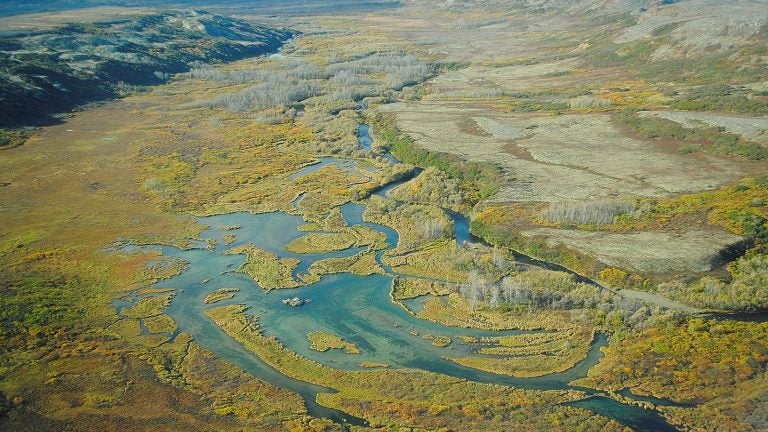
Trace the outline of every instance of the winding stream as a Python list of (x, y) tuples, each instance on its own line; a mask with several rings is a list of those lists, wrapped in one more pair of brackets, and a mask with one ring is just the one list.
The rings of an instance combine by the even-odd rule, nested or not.
[[(180, 331), (191, 334), (196, 342), (223, 359), (231, 362), (257, 378), (302, 395), (310, 415), (353, 424), (364, 424), (362, 420), (316, 403), (317, 393), (335, 391), (290, 378), (275, 370), (228, 336), (205, 316), (205, 309), (235, 303), (248, 305), (250, 313), (258, 317), (265, 335), (275, 337), (287, 348), (305, 357), (338, 369), (359, 371), (361, 362), (385, 363), (394, 368), (415, 368), (479, 382), (542, 390), (574, 388), (567, 383), (584, 375), (602, 356), (600, 348), (607, 344), (607, 335), (598, 334), (586, 358), (567, 371), (536, 378), (520, 379), (471, 369), (443, 359), (447, 355), (459, 357), (470, 355), (476, 347), (462, 342), (457, 336), (496, 336), (529, 333), (524, 331), (497, 332), (451, 327), (419, 319), (391, 301), (390, 294), (393, 273), (391, 268), (383, 266), (387, 274), (362, 276), (345, 273), (326, 276), (316, 283), (295, 289), (264, 292), (249, 276), (235, 272), (245, 261), (244, 255), (224, 255), (225, 250), (249, 243), (283, 257), (297, 258), (302, 262), (293, 274), (304, 273), (314, 261), (331, 257), (351, 256), (359, 252), (360, 248), (325, 254), (294, 254), (284, 250), (287, 243), (306, 234), (297, 228), (305, 223), (301, 217), (284, 213), (253, 214), (233, 213), (200, 218), (199, 223), (210, 227), (201, 234), (201, 240), (216, 239), (215, 249), (198, 248), (183, 250), (167, 246), (148, 246), (164, 254), (189, 263), (187, 270), (176, 276), (158, 283), (154, 287), (177, 289), (167, 313), (177, 322)], [(675, 431), (656, 412), (634, 406), (622, 404), (589, 389), (577, 388), (590, 394), (590, 398), (569, 404), (615, 419), (640, 431)], [(336, 334), (358, 346), (363, 353), (352, 356), (339, 350), (320, 352), (311, 350), (306, 334), (313, 331), (325, 331)], [(342, 214), (350, 225), (365, 225), (385, 234), (391, 248), (397, 244), (399, 234), (391, 228), (363, 221), (364, 204), (348, 203), (342, 207)], [(450, 212), (458, 243), (475, 241), (469, 232), (469, 223), (462, 215)], [(239, 288), (233, 299), (206, 306), (203, 301), (207, 294), (221, 288)], [(356, 164), (332, 158), (323, 158), (320, 163), (308, 167), (296, 174), (296, 178), (329, 163), (355, 170)], [(281, 303), (285, 296), (309, 298), (313, 301), (303, 307), (291, 308)], [(424, 335), (450, 337), (454, 342), (446, 348), (435, 347)], [(369, 145), (368, 127), (359, 130), (361, 146)], [(406, 179), (380, 189), (375, 193), (384, 195)], [(225, 247), (223, 239), (224, 234), (235, 234), (236, 240)], [(383, 250), (375, 256), (380, 264)], [(222, 228), (240, 226), (235, 231)], [(300, 196), (293, 205), (300, 205)]]

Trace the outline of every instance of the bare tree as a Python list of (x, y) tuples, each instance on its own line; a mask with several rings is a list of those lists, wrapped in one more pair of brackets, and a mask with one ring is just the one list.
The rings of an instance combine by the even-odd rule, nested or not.
[(475, 310), (479, 301), (483, 300), (486, 289), (487, 283), (486, 279), (476, 270), (473, 270), (469, 272), (468, 278), (466, 283), (460, 286), (460, 294), (469, 304), (471, 309)]
[(498, 247), (494, 247), (491, 257), (491, 261), (494, 266), (498, 269), (502, 271), (506, 270), (508, 266), (508, 263), (502, 251)]
[(634, 202), (621, 201), (615, 200), (597, 200), (599, 201), (579, 202), (558, 202), (550, 204), (542, 217), (547, 221), (559, 223), (600, 224), (609, 224), (613, 223), (617, 215), (630, 213), (635, 210), (635, 206)]
[(442, 220), (434, 218), (429, 218), (418, 221), (417, 225), (419, 232), (425, 239), (429, 241), (434, 240), (441, 237), (445, 230), (445, 224)]

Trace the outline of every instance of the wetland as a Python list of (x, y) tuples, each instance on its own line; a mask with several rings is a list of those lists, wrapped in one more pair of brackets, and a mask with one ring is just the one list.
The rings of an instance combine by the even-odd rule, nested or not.
[[(300, 356), (328, 367), (345, 371), (359, 371), (367, 364), (380, 364), (395, 369), (412, 368), (478, 382), (538, 390), (569, 390), (571, 381), (586, 376), (586, 371), (599, 362), (601, 348), (607, 344), (607, 336), (601, 333), (589, 339), (591, 346), (585, 356), (562, 372), (543, 375), (538, 378), (518, 378), (490, 373), (462, 366), (449, 360), (449, 357), (478, 355), (477, 345), (463, 341), (547, 332), (552, 330), (515, 330), (497, 331), (454, 327), (418, 318), (408, 307), (417, 308), (424, 298), (398, 305), (392, 300), (391, 291), (394, 277), (403, 277), (384, 264), (384, 274), (358, 275), (348, 269), (322, 277), (319, 281), (297, 288), (291, 283), (275, 288), (290, 288), (287, 295), (312, 300), (300, 308), (285, 307), (283, 292), (266, 290), (240, 270), (249, 259), (239, 247), (255, 246), (280, 258), (300, 260), (291, 275), (298, 280), (320, 260), (354, 256), (362, 249), (346, 247), (334, 252), (318, 253), (296, 253), (290, 246), (307, 235), (299, 228), (305, 223), (302, 217), (285, 213), (250, 214), (241, 212), (199, 218), (198, 223), (209, 228), (200, 234), (199, 244), (216, 244), (215, 248), (200, 247), (185, 249), (157, 245), (140, 246), (144, 250), (157, 250), (165, 257), (185, 264), (185, 270), (152, 286), (160, 291), (173, 289), (176, 293), (167, 310), (182, 332), (192, 335), (195, 341), (218, 356), (239, 365), (258, 378), (302, 395), (310, 415), (361, 425), (361, 419), (324, 407), (315, 401), (318, 392), (331, 391), (287, 376), (290, 372), (278, 370), (263, 362), (253, 353), (245, 350), (206, 317), (206, 309), (242, 304), (248, 314), (258, 318), (261, 333)], [(676, 430), (651, 411), (629, 404), (624, 406), (602, 394), (594, 394), (571, 406), (586, 408), (642, 431)], [(365, 204), (349, 203), (340, 208), (347, 227), (365, 226), (383, 234), (389, 249), (399, 244), (399, 235), (393, 228), (364, 221)], [(355, 347), (354, 356), (348, 351), (318, 349), (307, 341), (314, 334), (330, 335)], [(456, 212), (448, 211), (454, 230), (452, 234), (457, 243), (466, 245), (474, 242), (466, 217)], [(209, 306), (208, 296), (225, 289), (233, 296)], [(317, 165), (354, 166), (353, 162), (324, 157)], [(386, 197), (391, 190), (408, 182), (407, 178), (381, 188), (374, 194)], [(367, 145), (367, 125), (363, 125), (359, 136), (361, 148)], [(223, 237), (233, 232), (237, 240), (226, 244)], [(444, 346), (432, 342), (436, 337), (452, 342)], [(375, 251), (377, 265), (387, 249)], [(305, 168), (290, 177), (296, 179), (307, 173)]]
[(0, 120), (0, 429), (7, 430), (436, 431), (629, 431), (720, 430), (751, 432), (768, 429), (768, 322), (768, 202), (765, 57), (764, 6), (755, 0), (727, 6), (708, 0), (676, 2), (615, 2), (595, 10), (588, 2), (431, 1), (289, 2), (274, 5), (212, 2), (208, 11), (118, 7), (65, 10), (0, 18), (0, 92), (9, 102)]

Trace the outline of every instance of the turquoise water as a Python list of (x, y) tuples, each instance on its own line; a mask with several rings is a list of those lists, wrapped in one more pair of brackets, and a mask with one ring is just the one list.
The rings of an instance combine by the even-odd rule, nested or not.
[[(236, 271), (245, 261), (245, 256), (223, 254), (229, 248), (250, 244), (277, 254), (281, 258), (295, 258), (301, 261), (293, 276), (306, 272), (313, 262), (324, 258), (353, 256), (363, 249), (356, 248), (325, 254), (293, 254), (284, 249), (293, 240), (306, 234), (296, 229), (305, 222), (300, 216), (283, 213), (254, 214), (233, 213), (200, 218), (200, 223), (209, 227), (201, 235), (198, 248), (185, 250), (164, 246), (147, 247), (162, 251), (163, 255), (187, 262), (187, 269), (179, 275), (158, 283), (155, 287), (177, 289), (168, 311), (182, 331), (191, 334), (197, 343), (257, 378), (301, 395), (310, 415), (361, 425), (364, 421), (342, 412), (321, 406), (315, 402), (317, 393), (334, 391), (287, 377), (265, 363), (228, 336), (205, 316), (205, 308), (235, 303), (248, 305), (250, 314), (257, 316), (265, 334), (276, 337), (283, 345), (303, 356), (338, 369), (358, 370), (363, 361), (385, 363), (394, 368), (415, 368), (479, 382), (542, 390), (570, 388), (568, 383), (585, 375), (601, 358), (600, 347), (607, 345), (607, 335), (598, 334), (586, 358), (567, 371), (542, 377), (522, 379), (479, 371), (444, 360), (442, 356), (467, 356), (475, 348), (460, 341), (457, 336), (496, 336), (528, 333), (523, 331), (495, 332), (451, 327), (419, 319), (391, 301), (389, 294), (394, 271), (380, 261), (384, 251), (378, 251), (375, 257), (387, 274), (364, 277), (345, 273), (325, 276), (317, 283), (296, 289), (265, 292), (249, 277)], [(578, 388), (593, 395), (588, 399), (570, 404), (613, 418), (640, 431), (674, 431), (655, 412), (617, 402), (587, 389)], [(321, 352), (311, 350), (306, 334), (313, 331), (327, 331), (338, 335), (360, 347), (361, 354), (347, 354), (340, 350)], [(363, 221), (364, 204), (346, 203), (340, 210), (349, 225), (365, 225), (384, 233), (390, 248), (398, 244), (398, 234), (392, 228)], [(326, 157), (290, 176), (295, 180), (331, 164), (349, 172), (356, 172), (357, 162)], [(445, 211), (453, 222), (455, 236), (459, 244), (476, 242), (470, 233), (469, 221), (461, 214)], [(203, 301), (207, 294), (221, 288), (240, 288), (233, 299), (206, 306)], [(294, 309), (281, 303), (286, 296), (313, 300), (308, 304)], [(367, 125), (361, 125), (358, 134), (362, 148), (370, 148), (370, 137)], [(433, 346), (427, 335), (449, 337), (453, 343), (443, 348)], [(378, 189), (376, 195), (386, 196), (394, 188), (411, 178), (407, 178)], [(424, 297), (405, 302), (411, 310), (417, 310), (423, 305)], [(138, 299), (130, 298), (114, 302), (119, 311)], [(224, 246), (224, 234), (234, 234), (237, 238), (232, 244)], [(206, 248), (208, 238), (218, 241), (212, 251)], [(294, 207), (300, 208), (302, 195), (294, 201)], [(226, 226), (240, 226), (234, 230), (218, 229)]]
[[(474, 370), (442, 359), (443, 355), (462, 356), (471, 354), (473, 347), (458, 340), (457, 336), (494, 336), (526, 333), (519, 331), (494, 332), (450, 327), (419, 319), (392, 302), (389, 296), (392, 274), (362, 277), (350, 274), (328, 275), (317, 283), (296, 289), (265, 292), (249, 277), (235, 271), (246, 261), (243, 255), (224, 255), (225, 250), (239, 245), (252, 244), (283, 257), (293, 257), (301, 260), (300, 268), (307, 269), (314, 261), (333, 256), (353, 255), (358, 250), (349, 250), (328, 254), (293, 254), (283, 249), (290, 241), (306, 234), (296, 229), (305, 222), (301, 217), (282, 213), (259, 214), (234, 213), (201, 218), (200, 222), (210, 227), (201, 236), (203, 241), (212, 238), (219, 242), (214, 251), (203, 248), (184, 250), (166, 246), (153, 246), (166, 256), (189, 262), (188, 269), (179, 275), (156, 284), (160, 288), (175, 288), (177, 292), (168, 311), (178, 324), (180, 330), (191, 334), (199, 344), (262, 380), (293, 391), (304, 397), (310, 414), (360, 424), (361, 420), (321, 406), (314, 402), (317, 393), (332, 390), (295, 380), (280, 374), (230, 338), (204, 315), (205, 308), (237, 303), (248, 304), (250, 313), (258, 317), (266, 335), (275, 337), (285, 346), (301, 355), (332, 367), (347, 370), (358, 370), (362, 361), (384, 362), (395, 368), (416, 368), (475, 381), (533, 389), (565, 389), (572, 380), (586, 375), (586, 371), (600, 360), (600, 347), (607, 343), (606, 335), (598, 335), (587, 358), (568, 371), (539, 378), (521, 379)], [(640, 408), (623, 405), (604, 397), (594, 397), (582, 407), (616, 418), (626, 424), (647, 424), (654, 427), (639, 430), (672, 430), (659, 427), (663, 422), (655, 413)], [(305, 334), (320, 330), (334, 333), (357, 345), (363, 353), (355, 356), (336, 349), (322, 353), (311, 350)], [(390, 228), (364, 222), (361, 217), (366, 207), (350, 202), (342, 208), (342, 213), (350, 225), (365, 224), (384, 233), (390, 246), (397, 243), (397, 233)], [(208, 306), (203, 305), (205, 295), (220, 288), (240, 288), (234, 299)], [(295, 308), (284, 306), (281, 300), (288, 296), (313, 299), (310, 304)], [(434, 347), (425, 335), (450, 337), (453, 342), (446, 348)], [(223, 246), (223, 234), (235, 234), (237, 239), (230, 246)], [(223, 226), (241, 226), (234, 230), (219, 230)], [(632, 421), (616, 416), (613, 412), (632, 417)]]
[[(372, 151), (373, 140), (370, 134), (370, 126), (366, 124), (359, 124), (357, 136), (358, 140), (359, 146), (364, 150)], [(387, 152), (379, 155), (385, 159), (391, 164), (395, 164), (399, 162), (391, 153)], [(359, 109), (363, 110), (367, 108), (364, 104), (360, 104)]]
[[(355, 160), (347, 159), (340, 159), (332, 157), (321, 157), (317, 163), (306, 166), (289, 177), (294, 180), (295, 180), (328, 166), (334, 165), (343, 171), (353, 173), (359, 173), (358, 169), (359, 165)], [(375, 172), (377, 169), (368, 166), (364, 171)]]
[(358, 140), (361, 148), (365, 150), (371, 150), (371, 148), (373, 141), (369, 133), (369, 125), (364, 124), (360, 124), (358, 130)]
[(470, 244), (475, 242), (475, 238), (470, 233), (470, 223), (467, 217), (454, 211), (446, 210), (447, 214), (450, 218), (452, 220), (457, 244), (462, 245), (466, 243)]
[[(249, 278), (234, 271), (245, 262), (242, 255), (224, 255), (225, 250), (239, 245), (250, 244), (277, 254), (281, 258), (287, 257), (301, 259), (300, 268), (308, 268), (314, 261), (330, 257), (355, 255), (360, 248), (325, 254), (296, 254), (285, 251), (284, 247), (292, 240), (306, 234), (296, 228), (305, 222), (299, 217), (283, 213), (255, 215), (244, 213), (233, 213), (199, 219), (203, 223), (211, 227), (202, 234), (203, 241), (209, 238), (220, 239), (224, 233), (234, 233), (238, 239), (229, 246), (218, 245), (212, 252), (206, 249), (181, 250), (170, 247), (161, 247), (163, 254), (189, 263), (189, 271), (155, 285), (162, 288), (184, 288), (183, 297), (195, 296), (201, 299), (209, 292), (223, 287), (237, 287), (241, 290), (231, 302), (248, 304), (252, 314), (258, 316), (265, 325), (264, 334), (276, 337), (290, 349), (300, 354), (331, 366), (346, 369), (358, 369), (361, 361), (385, 362), (395, 367), (409, 367), (414, 361), (435, 360), (444, 355), (469, 355), (471, 346), (456, 343), (450, 348), (434, 348), (429, 341), (411, 334), (455, 337), (459, 335), (470, 336), (487, 336), (522, 333), (518, 331), (496, 332), (452, 328), (419, 319), (390, 301), (389, 294), (392, 278), (388, 275), (359, 276), (345, 273), (327, 276), (317, 283), (287, 291), (264, 292)], [(322, 353), (310, 350), (306, 334), (317, 329), (338, 334), (358, 345), (364, 353), (358, 355), (349, 355), (337, 350)], [(174, 317), (201, 313), (203, 309), (190, 302), (175, 301), (168, 312)], [(361, 222), (362, 205), (348, 204), (342, 210), (351, 225)], [(282, 304), (282, 299), (289, 296), (312, 299), (312, 303), (303, 307), (291, 308)], [(373, 228), (384, 232), (389, 243), (397, 243), (397, 232), (381, 225), (365, 223)], [(238, 225), (243, 228), (223, 232), (215, 227)]]
[(637, 407), (620, 403), (610, 398), (599, 396), (591, 396), (591, 397), (578, 401), (570, 403), (568, 405), (596, 412), (606, 417), (614, 419), (638, 431), (656, 431), (663, 432), (677, 430), (667, 423), (658, 415), (637, 417)]

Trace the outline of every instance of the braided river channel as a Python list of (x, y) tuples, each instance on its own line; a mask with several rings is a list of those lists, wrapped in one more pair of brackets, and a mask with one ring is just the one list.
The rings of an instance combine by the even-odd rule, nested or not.
[[(205, 315), (205, 309), (234, 303), (247, 305), (249, 313), (258, 317), (263, 334), (275, 337), (287, 348), (305, 357), (337, 369), (358, 370), (361, 362), (385, 363), (393, 368), (414, 368), (478, 382), (540, 390), (573, 389), (587, 392), (588, 398), (570, 404), (616, 420), (638, 431), (675, 431), (656, 412), (617, 401), (590, 389), (571, 387), (568, 383), (583, 376), (602, 358), (600, 348), (607, 344), (608, 335), (597, 334), (588, 355), (573, 367), (563, 372), (535, 378), (517, 378), (480, 371), (442, 359), (446, 354), (455, 357), (470, 355), (476, 347), (462, 342), (457, 336), (498, 336), (527, 333), (523, 331), (487, 331), (446, 326), (418, 318), (393, 302), (390, 296), (392, 278), (398, 275), (380, 261), (385, 250), (377, 251), (377, 262), (386, 270), (385, 274), (362, 276), (345, 273), (324, 276), (316, 283), (290, 290), (264, 291), (250, 276), (236, 271), (246, 260), (246, 256), (225, 254), (227, 249), (250, 244), (275, 254), (280, 258), (295, 258), (301, 261), (293, 274), (305, 273), (314, 261), (332, 257), (352, 256), (361, 251), (357, 248), (323, 254), (295, 254), (284, 249), (289, 242), (306, 234), (297, 228), (306, 222), (299, 216), (278, 212), (264, 214), (234, 213), (199, 218), (199, 222), (209, 228), (202, 233), (199, 247), (184, 250), (162, 245), (140, 246), (146, 250), (160, 250), (164, 256), (188, 263), (183, 273), (155, 284), (155, 288), (174, 288), (176, 293), (167, 312), (178, 324), (179, 331), (192, 335), (195, 341), (221, 358), (238, 366), (256, 378), (301, 395), (310, 415), (358, 425), (365, 424), (363, 420), (316, 403), (316, 394), (335, 391), (291, 378), (271, 367), (230, 337)], [(362, 352), (358, 355), (348, 355), (341, 350), (311, 351), (306, 334), (314, 331), (327, 331), (355, 344)], [(390, 248), (398, 244), (398, 234), (392, 228), (363, 221), (364, 204), (348, 203), (341, 210), (349, 226), (364, 225), (384, 233)], [(449, 212), (458, 242), (473, 242), (465, 216)], [(220, 288), (239, 288), (234, 298), (211, 305), (204, 305), (205, 296)], [(343, 169), (354, 169), (354, 161), (326, 157), (306, 171), (315, 171), (328, 163)], [(449, 347), (441, 348), (414, 334), (450, 337), (454, 341)], [(293, 296), (312, 301), (301, 307), (287, 307), (281, 300)], [(358, 137), (363, 148), (370, 147), (368, 125), (362, 125)], [(138, 296), (115, 302), (118, 311), (137, 301)], [(236, 233), (236, 241), (225, 246), (224, 235)], [(381, 188), (376, 194), (385, 195), (400, 182)], [(216, 248), (206, 248), (208, 238), (216, 240)], [(417, 299), (406, 304), (413, 308), (420, 307)], [(240, 227), (230, 231), (215, 227)], [(389, 154), (390, 163), (397, 163)]]

